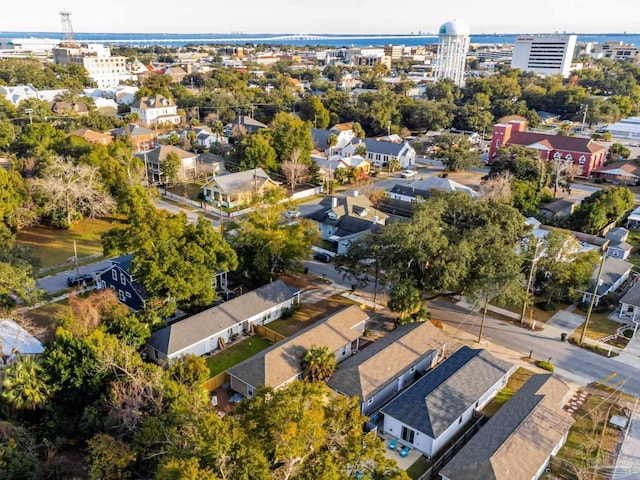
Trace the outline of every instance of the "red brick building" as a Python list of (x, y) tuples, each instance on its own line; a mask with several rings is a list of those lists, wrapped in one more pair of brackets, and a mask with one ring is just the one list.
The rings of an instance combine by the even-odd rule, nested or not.
[(515, 120), (505, 124), (494, 124), (487, 162), (491, 164), (498, 148), (515, 145), (535, 149), (539, 151), (541, 159), (548, 160), (558, 159), (572, 161), (574, 165), (580, 166), (582, 170), (578, 177), (589, 178), (593, 170), (604, 165), (607, 151), (605, 147), (594, 142), (588, 138), (584, 138), (544, 134), (525, 131), (527, 122)]

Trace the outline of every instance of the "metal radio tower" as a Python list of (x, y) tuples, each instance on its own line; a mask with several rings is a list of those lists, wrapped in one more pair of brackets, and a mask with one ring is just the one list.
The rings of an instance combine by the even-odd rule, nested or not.
[(71, 12), (63, 10), (59, 12), (61, 18), (62, 34), (62, 39), (61, 46), (72, 46), (76, 45), (75, 36), (74, 34), (70, 16), (71, 16)]

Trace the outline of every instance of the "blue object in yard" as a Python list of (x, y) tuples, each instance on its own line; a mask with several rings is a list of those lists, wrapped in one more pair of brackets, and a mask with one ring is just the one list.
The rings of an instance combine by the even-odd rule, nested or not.
[(407, 457), (410, 451), (410, 449), (408, 446), (404, 446), (399, 452), (400, 456), (404, 458), (405, 457)]
[(235, 393), (230, 397), (229, 402), (232, 403), (238, 403), (244, 398), (242, 394), (238, 393)]
[(395, 439), (393, 439), (389, 442), (388, 447), (391, 450), (395, 450), (397, 446), (397, 443)]

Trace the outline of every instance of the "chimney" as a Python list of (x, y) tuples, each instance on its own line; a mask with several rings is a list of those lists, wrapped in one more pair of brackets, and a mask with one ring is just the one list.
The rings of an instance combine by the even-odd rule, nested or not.
[(358, 197), (359, 195), (359, 191), (357, 190), (353, 190), (352, 192), (352, 196), (354, 197)]
[(372, 220), (373, 224), (378, 224), (379, 220), (379, 219), (378, 215), (374, 215)]
[(333, 196), (335, 197), (331, 197), (331, 208), (336, 208), (338, 204), (338, 200), (337, 197)]

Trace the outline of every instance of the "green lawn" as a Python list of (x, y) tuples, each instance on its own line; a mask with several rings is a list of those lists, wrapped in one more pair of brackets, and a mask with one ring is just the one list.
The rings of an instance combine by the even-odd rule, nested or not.
[(169, 187), (166, 190), (174, 194), (190, 199), (194, 201), (200, 201), (203, 199), (198, 197), (203, 193), (201, 188), (204, 184), (204, 182), (197, 182), (195, 183), (189, 183), (181, 185)]
[(32, 246), (35, 255), (42, 261), (42, 267), (47, 267), (65, 263), (70, 257), (74, 256), (74, 240), (77, 244), (78, 258), (98, 254), (102, 254), (101, 235), (113, 228), (121, 224), (122, 219), (117, 217), (107, 217), (103, 218), (89, 219), (74, 223), (71, 229), (59, 229), (43, 226), (33, 227), (19, 232), (17, 236), (17, 243)]
[(425, 456), (421, 456), (408, 468), (406, 472), (408, 476), (412, 479), (418, 479), (423, 474), (431, 467), (431, 463)]
[(68, 306), (68, 301), (66, 298), (58, 302), (46, 304), (40, 307), (27, 311), (24, 315), (35, 325), (36, 329), (42, 331), (42, 335), (35, 335), (42, 341), (46, 343), (53, 340), (56, 327), (58, 326), (57, 315), (65, 311)]
[(503, 405), (516, 393), (533, 374), (533, 372), (520, 366), (511, 376), (507, 384), (496, 396), (493, 400), (482, 409), (482, 414), (489, 416), (493, 416), (500, 408)]
[(340, 295), (333, 295), (333, 296), (312, 305), (304, 305), (290, 317), (286, 318), (281, 318), (269, 323), (266, 327), (286, 337), (290, 336), (312, 324), (316, 321), (325, 317), (345, 307), (355, 304), (356, 303)]
[(221, 351), (205, 359), (210, 372), (210, 377), (213, 377), (225, 371), (233, 366), (265, 349), (272, 344), (262, 337), (254, 336), (232, 345)]
[[(569, 304), (556, 304), (557, 308), (556, 310), (546, 311), (541, 309), (536, 306), (533, 307), (533, 319), (538, 323), (546, 323), (558, 310), (566, 308)], [(522, 314), (522, 305), (518, 305), (508, 304), (502, 308), (518, 314)], [(525, 322), (529, 323), (531, 316), (529, 306), (526, 311), (525, 318)]]
[[(585, 335), (590, 338), (597, 339), (610, 335), (616, 332), (617, 328), (622, 327), (621, 323), (609, 319), (608, 316), (610, 312), (595, 313), (591, 314)], [(575, 331), (581, 332), (584, 324), (583, 324)]]
[[(620, 431), (607, 425), (608, 415), (615, 414), (620, 414), (620, 409), (615, 406), (609, 410), (616, 399), (606, 398), (591, 394), (580, 410), (575, 415), (576, 420), (571, 428), (566, 442), (558, 454), (558, 457), (570, 463), (583, 462), (585, 458), (592, 460), (597, 456), (602, 460), (605, 454), (615, 455), (618, 443), (622, 435)], [(601, 430), (606, 427), (604, 435)]]

